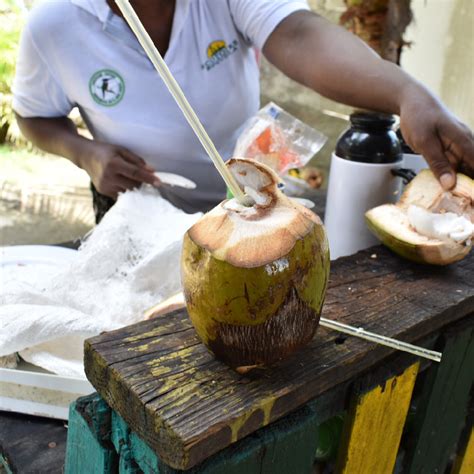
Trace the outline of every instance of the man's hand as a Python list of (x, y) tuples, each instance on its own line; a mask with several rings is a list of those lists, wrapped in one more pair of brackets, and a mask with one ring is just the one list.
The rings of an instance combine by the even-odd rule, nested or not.
[(154, 176), (154, 169), (148, 165), (144, 160), (123, 147), (97, 142), (91, 142), (85, 148), (80, 160), (80, 165), (89, 175), (95, 187), (100, 193), (110, 197), (116, 199), (118, 193), (138, 187), (143, 183), (151, 184), (156, 186), (160, 183), (159, 179)]
[(159, 179), (154, 176), (154, 170), (141, 158), (121, 146), (115, 146), (110, 144), (93, 141), (79, 135), (73, 122), (68, 117), (40, 118), (24, 118), (16, 113), (17, 120), (23, 134), (37, 146), (45, 151), (65, 157), (86, 171), (90, 176), (95, 187), (100, 193), (115, 199), (120, 192), (137, 187), (144, 183), (148, 183), (156, 186), (160, 184)]
[(458, 120), (438, 101), (427, 91), (420, 87), (411, 87), (403, 97), (400, 109), (401, 129), (404, 139), (413, 150), (424, 157), (445, 190), (451, 189), (456, 183), (455, 174), (457, 170), (474, 178), (474, 140), (473, 135), (469, 128)]

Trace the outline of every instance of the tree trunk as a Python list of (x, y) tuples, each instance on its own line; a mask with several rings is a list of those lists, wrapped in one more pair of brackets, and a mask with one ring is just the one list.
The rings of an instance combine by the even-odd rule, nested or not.
[(361, 38), (378, 53), (381, 57), (400, 65), (400, 58), (403, 47), (408, 44), (403, 40), (403, 35), (407, 27), (412, 20), (412, 13), (410, 7), (410, 0), (345, 0), (348, 9), (341, 15), (340, 22), (344, 27)]

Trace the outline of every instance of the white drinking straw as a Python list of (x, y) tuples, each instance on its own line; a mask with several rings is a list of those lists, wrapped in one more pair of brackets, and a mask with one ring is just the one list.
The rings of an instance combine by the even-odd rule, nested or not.
[(320, 318), (320, 325), (344, 333), (369, 341), (402, 351), (410, 353), (417, 356), (432, 360), (437, 362), (441, 362), (442, 353), (430, 350), (394, 339), (370, 332), (365, 330), (361, 327), (357, 328), (335, 321), (324, 318)]
[(247, 202), (246, 197), (231, 174), (196, 114), (187, 100), (182, 90), (176, 81), (156, 47), (145, 29), (136, 13), (128, 0), (115, 0), (124, 17), (159, 74), (196, 135), (200, 141), (230, 190), (236, 199), (243, 204)]

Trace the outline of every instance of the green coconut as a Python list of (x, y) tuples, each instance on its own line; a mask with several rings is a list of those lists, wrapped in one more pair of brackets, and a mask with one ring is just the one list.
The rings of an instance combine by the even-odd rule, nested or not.
[(450, 191), (445, 191), (430, 170), (422, 170), (406, 188), (398, 203), (379, 206), (366, 213), (366, 219), (369, 229), (389, 248), (404, 258), (420, 263), (439, 265), (446, 265), (462, 259), (471, 251), (474, 228), (474, 181), (463, 174), (457, 174), (457, 185)]
[(260, 365), (268, 365), (286, 357), (312, 339), (318, 325), (329, 273), (329, 248), (322, 222), (314, 213), (284, 195), (278, 188), (279, 178), (270, 168), (254, 161), (243, 159), (231, 159), (227, 165), (241, 188), (253, 201), (252, 206), (243, 206), (234, 199), (224, 201), (205, 215), (185, 234), (182, 255), (182, 282), (188, 313), (200, 339), (217, 357), (233, 367)]

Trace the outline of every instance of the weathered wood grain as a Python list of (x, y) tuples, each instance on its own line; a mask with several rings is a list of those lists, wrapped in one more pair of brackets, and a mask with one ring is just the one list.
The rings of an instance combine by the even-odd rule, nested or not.
[[(320, 328), (310, 344), (295, 355), (269, 369), (257, 371), (241, 376), (216, 360), (198, 340), (185, 311), (177, 311), (161, 318), (141, 323), (89, 339), (85, 345), (85, 367), (88, 378), (112, 408), (118, 412), (135, 432), (157, 451), (163, 461), (176, 468), (187, 469), (237, 440), (277, 419), (339, 384), (354, 378), (393, 353), (390, 349), (354, 338), (341, 338), (338, 333)], [(474, 313), (474, 255), (445, 269), (411, 264), (397, 257), (382, 247), (375, 247), (351, 257), (340, 259), (333, 264), (323, 316), (412, 343), (431, 335), (450, 324)]]

